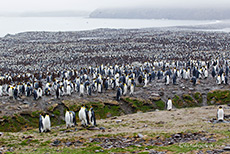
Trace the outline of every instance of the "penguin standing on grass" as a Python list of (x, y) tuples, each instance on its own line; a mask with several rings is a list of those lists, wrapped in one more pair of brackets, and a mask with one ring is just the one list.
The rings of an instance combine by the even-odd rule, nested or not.
[(39, 120), (39, 133), (42, 133), (44, 129), (44, 124), (43, 126), (44, 120), (43, 114), (42, 116), (40, 113)]
[(51, 131), (51, 127), (50, 116), (47, 114), (46, 113), (44, 120), (43, 127), (44, 125), (44, 131), (46, 132), (50, 132)]
[(83, 127), (87, 127), (89, 123), (88, 114), (88, 112), (85, 106), (82, 106), (79, 112), (79, 120), (80, 120)]
[(65, 115), (65, 119), (67, 130), (70, 126), (71, 127), (75, 126), (76, 122), (75, 112), (71, 111), (66, 111)]
[(40, 114), (39, 119), (39, 131), (40, 133), (45, 132), (49, 132), (51, 129), (51, 125), (50, 118), (48, 114), (45, 115), (45, 117), (42, 117), (44, 116)]

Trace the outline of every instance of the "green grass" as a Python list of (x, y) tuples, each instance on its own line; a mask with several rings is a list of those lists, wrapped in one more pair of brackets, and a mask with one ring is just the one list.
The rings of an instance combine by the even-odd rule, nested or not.
[(177, 95), (175, 95), (172, 100), (173, 104), (176, 108), (183, 108), (184, 106), (184, 104), (181, 98)]
[(56, 109), (53, 113), (55, 115), (60, 116), (60, 111)]
[(197, 92), (193, 94), (194, 99), (195, 98), (199, 105), (202, 104), (203, 100), (202, 95), (200, 92)]
[(133, 108), (134, 112), (140, 111), (147, 112), (147, 111), (155, 109), (154, 105), (144, 101), (136, 99), (127, 98), (126, 97), (124, 101), (128, 102), (131, 107)]
[(207, 94), (207, 101), (208, 105), (221, 104), (226, 104), (230, 103), (230, 91), (228, 90), (214, 90), (216, 91), (212, 91)]
[(185, 105), (183, 106), (188, 107), (197, 107), (198, 105), (195, 101), (191, 96), (187, 94), (183, 94), (182, 98), (183, 98)]
[(46, 146), (50, 144), (52, 142), (50, 141), (46, 141), (41, 143), (40, 142), (40, 146)]
[(157, 101), (155, 103), (157, 107), (157, 109), (162, 110), (166, 109), (165, 108), (165, 102), (161, 100)]

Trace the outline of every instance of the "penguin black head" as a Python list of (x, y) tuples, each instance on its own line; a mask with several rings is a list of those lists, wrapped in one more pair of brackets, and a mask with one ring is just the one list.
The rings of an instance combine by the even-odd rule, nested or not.
[(222, 109), (222, 106), (219, 106), (219, 109)]

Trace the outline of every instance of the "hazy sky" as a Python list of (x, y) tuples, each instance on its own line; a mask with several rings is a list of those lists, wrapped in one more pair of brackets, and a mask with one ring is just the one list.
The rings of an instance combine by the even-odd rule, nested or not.
[(2, 0), (0, 6), (0, 12), (16, 12), (37, 11), (47, 11), (68, 10), (79, 10), (92, 11), (98, 8), (104, 8), (125, 7), (139, 7), (139, 6), (158, 7), (210, 7), (214, 8), (219, 7), (230, 7), (230, 0)]

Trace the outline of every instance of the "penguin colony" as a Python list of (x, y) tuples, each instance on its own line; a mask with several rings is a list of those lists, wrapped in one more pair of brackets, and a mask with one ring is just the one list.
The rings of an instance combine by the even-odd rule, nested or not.
[[(109, 90), (113, 91), (117, 101), (119, 101), (123, 95), (135, 96), (135, 89), (136, 85), (142, 85), (144, 89), (149, 86), (152, 82), (159, 82), (164, 81), (166, 86), (170, 85), (177, 86), (183, 81), (190, 82), (195, 86), (199, 86), (199, 81), (206, 80), (211, 77), (215, 79), (215, 85), (228, 85), (230, 48), (229, 42), (230, 40), (229, 34), (223, 33), (191, 32), (169, 31), (141, 30), (120, 30), (110, 31), (101, 29), (96, 32), (61, 33), (35, 32), (17, 34), (16, 36), (8, 35), (0, 40), (0, 48), (2, 72), (0, 78), (0, 96), (8, 96), (13, 99), (18, 100), (23, 96), (32, 98), (36, 100), (42, 99), (43, 96), (50, 97), (55, 96), (57, 100), (65, 96), (77, 95), (81, 97), (86, 97), (97, 96)], [(67, 127), (73, 126), (73, 122), (72, 118), (73, 114), (69, 113)], [(41, 114), (41, 128), (45, 127), (44, 131), (49, 130), (43, 121), (46, 119)], [(169, 100), (166, 104), (168, 110), (173, 107)], [(86, 37), (100, 37), (104, 39), (83, 39)], [(83, 119), (82, 124), (89, 124)], [(136, 61), (144, 63), (131, 63)]]
[(44, 96), (54, 96), (58, 99), (64, 96), (79, 95), (77, 96), (84, 97), (97, 96), (109, 90), (114, 92), (117, 101), (119, 101), (122, 96), (133, 96), (135, 93), (135, 89), (136, 85), (142, 85), (144, 89), (149, 86), (153, 81), (155, 83), (164, 81), (166, 86), (169, 85), (177, 86), (180, 82), (191, 82), (195, 87), (199, 81), (206, 80), (210, 77), (214, 78), (216, 81), (216, 85), (228, 85), (229, 71), (229, 60), (223, 60), (219, 61), (218, 59), (211, 61), (172, 61), (170, 62), (164, 61), (146, 62), (142, 64), (138, 63), (139, 64), (113, 65), (102, 65), (94, 67), (90, 66), (82, 68), (78, 70), (66, 70), (54, 72), (48, 72), (44, 73), (40, 72), (35, 74), (26, 73), (22, 74), (6, 74), (0, 77), (0, 96), (8, 95), (11, 98), (17, 100), (24, 96), (29, 97), (33, 97), (34, 100), (38, 100)]
[[(164, 62), (165, 61), (152, 63), (148, 62), (138, 65), (117, 65), (111, 66), (103, 64), (97, 67), (90, 66), (87, 68), (81, 68), (79, 71), (75, 70), (69, 70), (61, 72), (52, 73), (47, 73), (45, 79), (42, 73), (36, 75), (29, 74), (20, 76), (19, 80), (19, 84), (8, 85), (6, 84), (1, 85), (1, 91), (7, 93), (10, 98), (16, 99), (24, 95), (28, 97), (33, 96), (35, 100), (39, 100), (45, 94), (47, 97), (56, 95), (56, 99), (59, 99), (64, 96), (77, 95), (81, 97), (90, 97), (96, 94), (100, 94), (108, 90), (112, 90), (116, 96), (116, 100), (119, 101), (122, 95), (134, 95), (136, 91), (134, 91), (136, 84), (144, 86), (142, 88), (148, 87), (151, 82), (158, 82), (164, 80), (166, 86), (169, 85), (178, 86), (178, 80), (190, 82), (195, 86), (197, 86), (197, 81), (202, 80), (207, 80), (208, 77), (216, 78), (216, 84), (228, 84), (228, 74), (229, 72), (228, 61), (223, 61), (215, 60), (210, 62), (206, 61), (188, 61), (183, 63), (178, 61), (170, 63)], [(96, 124), (95, 114), (93, 109), (87, 110), (86, 107), (82, 106), (78, 116), (83, 126), (85, 127), (89, 125), (95, 126)], [(68, 128), (76, 125), (76, 117), (74, 111), (67, 111), (65, 115), (66, 127)], [(45, 132), (49, 130), (50, 126), (47, 126), (46, 117), (41, 116), (40, 119), (39, 128), (40, 132)], [(171, 98), (169, 96), (166, 106), (167, 110), (171, 111), (173, 107)], [(8, 75), (7, 80), (3, 78), (2, 82), (8, 83), (9, 81), (13, 81), (12, 77)], [(218, 112), (218, 118), (219, 120), (223, 119), (223, 113)], [(27, 79), (25, 83), (20, 79)]]

